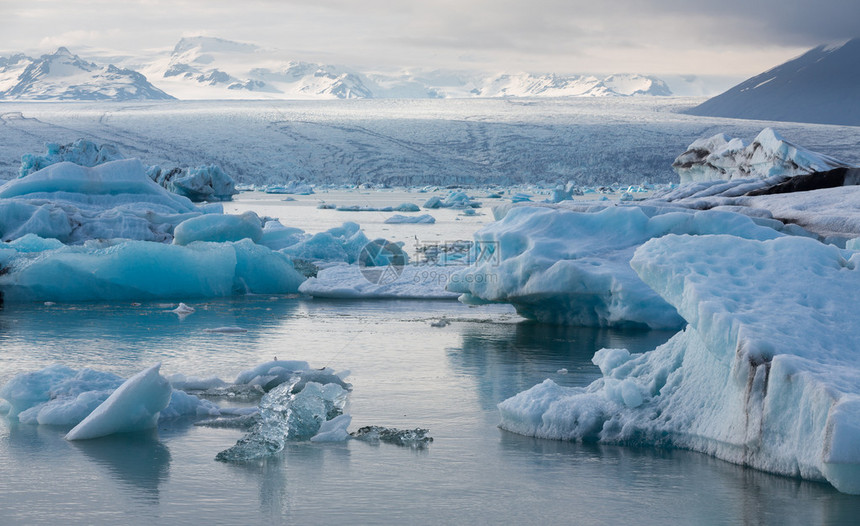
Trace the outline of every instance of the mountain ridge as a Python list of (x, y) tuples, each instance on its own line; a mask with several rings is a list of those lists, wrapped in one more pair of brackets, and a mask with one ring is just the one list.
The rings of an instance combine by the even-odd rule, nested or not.
[(686, 112), (693, 115), (763, 120), (860, 126), (860, 38), (855, 38), (838, 45), (820, 45), (795, 58), (748, 79)]

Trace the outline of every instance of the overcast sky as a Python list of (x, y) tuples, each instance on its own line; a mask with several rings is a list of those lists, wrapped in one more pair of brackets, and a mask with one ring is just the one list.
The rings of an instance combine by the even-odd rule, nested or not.
[(570, 73), (706, 74), (748, 76), (779, 64), (816, 45), (860, 36), (860, 1), (848, 0), (314, 0), (0, 0), (0, 55), (19, 50), (36, 56), (64, 45), (86, 57), (86, 51), (102, 50), (131, 55), (171, 47), (183, 36), (204, 35), (254, 43), (283, 50), (298, 59), (370, 68), (412, 67)]

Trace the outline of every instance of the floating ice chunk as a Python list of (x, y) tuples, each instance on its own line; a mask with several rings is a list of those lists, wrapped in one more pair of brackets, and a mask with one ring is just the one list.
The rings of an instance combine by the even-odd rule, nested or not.
[(407, 216), (396, 214), (386, 219), (383, 223), (390, 224), (434, 224), (436, 220), (434, 217), (428, 214), (423, 214), (419, 216)]
[(301, 229), (290, 227), (286, 227), (276, 220), (268, 220), (263, 227), (262, 235), (257, 242), (273, 250), (279, 250), (295, 244), (303, 240), (306, 236), (305, 232)]
[(181, 168), (177, 167), (169, 170), (163, 169), (157, 165), (147, 168), (147, 175), (158, 184), (170, 191), (188, 198), (194, 202), (213, 201), (229, 201), (237, 192), (234, 180), (217, 165), (206, 165), (193, 168)]
[(296, 272), (290, 260), (282, 254), (255, 244), (248, 239), (233, 243), (195, 243), (185, 246), (138, 241), (118, 241), (87, 244), (83, 246), (67, 246), (41, 253), (21, 253), (5, 263), (7, 270), (0, 277), (0, 288), (6, 301), (47, 301), (134, 300), (168, 298), (219, 297), (248, 293), (269, 293), (280, 294), (295, 293), (304, 277)]
[(74, 377), (77, 371), (62, 365), (52, 365), (39, 371), (17, 375), (10, 380), (0, 388), (0, 397), (6, 400), (11, 405), (7, 415), (14, 418), (21, 412), (51, 399), (53, 388), (64, 380)]
[(769, 239), (781, 235), (773, 229), (758, 225), (748, 217), (730, 212), (712, 211), (661, 211), (650, 208), (628, 207), (609, 207), (593, 213), (579, 212), (553, 208), (518, 207), (509, 211), (501, 221), (488, 225), (475, 234), (475, 250), (478, 254), (477, 264), (453, 273), (447, 282), (447, 290), (462, 293), (461, 300), (467, 303), (482, 302), (510, 302), (522, 316), (545, 322), (589, 326), (645, 326), (653, 328), (679, 328), (685, 323), (673, 307), (643, 282), (628, 265), (637, 246), (650, 239), (673, 233), (706, 234), (723, 232), (758, 239)]
[(299, 372), (308, 370), (310, 368), (308, 363), (304, 361), (275, 360), (263, 363), (249, 370), (244, 371), (239, 374), (235, 380), (235, 384), (259, 385), (269, 390), (276, 386), (288, 381)]
[(267, 186), (264, 190), (265, 193), (272, 194), (285, 194), (308, 195), (314, 194), (313, 187), (309, 184), (293, 180), (284, 185), (273, 185)]
[(315, 234), (309, 238), (282, 249), (281, 252), (293, 257), (314, 261), (326, 261), (330, 262), (343, 261), (350, 263), (357, 262), (361, 251), (370, 241), (362, 231), (357, 223), (347, 222), (340, 227), (333, 228), (326, 231)]
[(179, 389), (184, 391), (195, 390), (203, 391), (214, 388), (225, 387), (230, 384), (216, 377), (203, 378), (192, 376), (187, 376), (180, 373), (170, 375), (165, 377), (175, 389)]
[(299, 288), (299, 292), (315, 297), (375, 299), (384, 298), (417, 299), (456, 299), (458, 294), (444, 289), (451, 274), (459, 267), (449, 266), (414, 265), (379, 267), (379, 272), (372, 272), (369, 268), (356, 265), (335, 265), (318, 271), (317, 275), (304, 282)]
[(46, 143), (46, 155), (23, 154), (18, 177), (24, 177), (53, 164), (65, 161), (87, 167), (91, 167), (111, 161), (124, 159), (124, 157), (116, 146), (111, 144), (98, 145), (86, 139), (80, 138), (69, 144), (61, 145), (54, 143)]
[(173, 243), (177, 245), (187, 245), (195, 241), (219, 242), (232, 241), (238, 241), (246, 238), (250, 239), (256, 243), (262, 238), (263, 234), (262, 222), (255, 212), (249, 211), (240, 215), (218, 214), (208, 214), (188, 219), (175, 227)]
[(682, 183), (718, 180), (743, 179), (754, 177), (765, 178), (777, 175), (790, 176), (826, 171), (847, 164), (827, 156), (810, 151), (789, 142), (784, 139), (771, 128), (765, 128), (748, 147), (739, 138), (729, 139), (725, 134), (718, 134), (712, 137), (694, 141), (687, 150), (676, 158), (672, 166), (679, 175)]
[(171, 193), (147, 178), (139, 161), (132, 159), (115, 161), (89, 168), (68, 162), (53, 164), (39, 171), (0, 186), (0, 236), (4, 240), (16, 239), (30, 233), (46, 238), (54, 238), (66, 243), (79, 243), (89, 239), (124, 238), (164, 242), (171, 239), (174, 226), (183, 220), (201, 214), (188, 199)]
[(169, 382), (159, 374), (160, 363), (131, 377), (111, 394), (107, 399), (66, 435), (66, 440), (80, 440), (96, 438), (116, 433), (131, 432), (156, 427), (160, 411), (164, 410), (169, 404), (172, 392)]
[(425, 448), (434, 441), (432, 437), (426, 436), (429, 430), (418, 428), (410, 430), (400, 430), (396, 428), (389, 428), (378, 426), (365, 426), (350, 434), (354, 438), (374, 444), (380, 442), (420, 449)]
[(215, 404), (207, 400), (204, 400), (192, 394), (187, 393), (181, 390), (173, 389), (171, 393), (168, 405), (160, 412), (159, 421), (185, 417), (218, 416), (222, 414), (221, 409)]
[(193, 307), (191, 307), (184, 303), (180, 302), (176, 308), (171, 311), (181, 316), (190, 314), (196, 311)]
[(282, 383), (267, 393), (260, 402), (260, 412), (259, 421), (250, 432), (243, 437), (232, 447), (219, 453), (215, 460), (230, 462), (240, 462), (268, 456), (281, 451), (288, 440), (308, 440), (319, 432), (322, 424), (326, 421), (341, 415), (346, 404), (348, 392), (335, 382), (323, 385), (315, 382), (307, 382), (301, 391), (295, 392), (293, 383)]
[(114, 389), (109, 390), (98, 390), (86, 391), (74, 397), (61, 397), (38, 405), (19, 413), (18, 418), (21, 423), (32, 424), (68, 426), (74, 426), (80, 423), (109, 397)]
[(323, 422), (318, 431), (310, 440), (312, 442), (339, 442), (348, 440), (350, 435), (347, 429), (351, 422), (352, 418), (350, 415), (342, 414), (330, 420)]
[(852, 345), (859, 337), (853, 306), (860, 281), (860, 255), (806, 238), (788, 237), (762, 241), (726, 236), (667, 236), (647, 242), (637, 250), (631, 264), (642, 278), (672, 304), (690, 325), (655, 351), (634, 355), (618, 350), (602, 350), (594, 356), (604, 376), (586, 388), (561, 388), (549, 380), (501, 403), (502, 427), (515, 432), (555, 439), (599, 440), (603, 442), (668, 445), (701, 451), (734, 462), (781, 474), (828, 481), (842, 492), (860, 493), (860, 354)]

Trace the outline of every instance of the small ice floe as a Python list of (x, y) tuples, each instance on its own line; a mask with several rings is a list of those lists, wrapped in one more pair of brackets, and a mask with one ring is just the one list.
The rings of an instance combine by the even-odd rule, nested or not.
[(52, 306), (56, 305), (56, 303), (52, 301), (45, 301), (44, 304), (46, 306)]
[(426, 435), (429, 430), (420, 428), (409, 430), (400, 430), (396, 428), (389, 428), (378, 426), (365, 426), (350, 434), (353, 438), (375, 444), (379, 442), (384, 442), (396, 445), (411, 447), (415, 449), (423, 449), (433, 442), (433, 438)]
[(178, 306), (170, 312), (172, 312), (182, 317), (190, 314), (195, 312), (194, 308), (187, 305), (187, 304), (180, 302)]
[(431, 327), (435, 327), (439, 328), (444, 327), (450, 325), (451, 321), (444, 317), (440, 319), (432, 322), (430, 324)]
[(240, 327), (234, 326), (230, 326), (228, 327), (223, 327), (211, 328), (203, 329), (203, 332), (210, 333), (221, 333), (228, 334), (243, 333), (248, 332), (248, 330)]
[(557, 374), (565, 375), (568, 374), (568, 370), (566, 368), (562, 368), (557, 371)]

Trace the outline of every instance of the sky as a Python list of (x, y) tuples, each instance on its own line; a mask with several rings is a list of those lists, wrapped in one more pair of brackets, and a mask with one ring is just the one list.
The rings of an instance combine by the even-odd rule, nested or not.
[(751, 76), (786, 61), (819, 44), (842, 41), (860, 35), (860, 1), (849, 0), (365, 0), (0, 0), (0, 56), (20, 51), (33, 55), (51, 52), (61, 45), (80, 55), (142, 55), (171, 49), (181, 37), (203, 35), (253, 43), (282, 50), (294, 59), (344, 65), (366, 69), (428, 68), (516, 72), (673, 74)]

